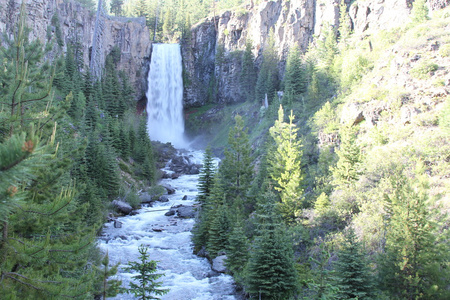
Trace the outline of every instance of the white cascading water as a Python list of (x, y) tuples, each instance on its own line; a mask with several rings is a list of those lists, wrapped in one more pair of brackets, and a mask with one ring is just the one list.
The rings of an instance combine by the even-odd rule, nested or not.
[[(168, 184), (176, 189), (176, 193), (168, 196), (170, 202), (155, 202), (152, 207), (144, 207), (138, 210), (137, 215), (118, 218), (122, 228), (115, 228), (112, 222), (106, 223), (98, 244), (103, 253), (108, 253), (111, 265), (119, 263), (119, 270), (116, 277), (122, 281), (124, 287), (128, 287), (136, 273), (132, 274), (124, 270), (129, 261), (139, 261), (138, 247), (142, 245), (147, 246), (150, 259), (158, 261), (158, 272), (166, 275), (159, 279), (163, 282), (163, 287), (170, 290), (168, 294), (159, 297), (163, 300), (236, 300), (233, 278), (228, 275), (213, 272), (207, 259), (199, 257), (193, 254), (193, 246), (191, 242), (191, 232), (195, 219), (182, 219), (175, 216), (165, 216), (166, 212), (173, 206), (181, 204), (188, 206), (194, 205), (198, 191), (197, 187), (199, 175), (182, 175), (177, 179), (162, 179), (160, 184)], [(170, 142), (177, 147), (184, 147), (186, 143), (183, 136), (184, 126), (182, 112), (182, 94), (181, 61), (179, 45), (164, 45), (153, 45), (153, 52), (149, 77), (148, 106), (147, 105), (149, 135), (152, 140), (159, 140), (165, 142)], [(203, 151), (190, 151), (190, 161), (194, 164), (202, 164)], [(121, 294), (111, 299), (137, 299), (131, 294)], [(162, 169), (167, 173), (173, 173), (168, 169)], [(182, 200), (186, 194), (188, 200)]]
[(186, 147), (186, 142), (184, 136), (183, 99), (182, 63), (181, 58), (180, 45), (176, 44), (153, 44), (152, 55), (148, 77), (147, 105), (148, 123), (148, 129), (151, 140), (163, 142), (171, 142), (175, 147), (180, 148)]
[[(99, 241), (99, 247), (104, 253), (108, 252), (111, 264), (120, 263), (118, 278), (122, 280), (123, 286), (127, 287), (135, 274), (123, 271), (129, 261), (138, 261), (139, 253), (137, 248), (141, 245), (149, 247), (148, 251), (150, 259), (158, 261), (158, 273), (166, 274), (158, 280), (163, 282), (163, 288), (170, 289), (169, 293), (159, 297), (163, 300), (236, 300), (234, 282), (231, 276), (213, 272), (207, 259), (199, 257), (193, 254), (193, 246), (191, 242), (191, 230), (194, 224), (195, 219), (182, 219), (175, 216), (164, 216), (170, 207), (180, 204), (188, 206), (195, 204), (195, 199), (198, 192), (197, 185), (199, 175), (183, 175), (176, 179), (163, 179), (160, 184), (169, 184), (176, 189), (176, 193), (168, 196), (170, 202), (157, 202), (151, 207), (145, 207), (139, 210), (137, 215), (122, 217), (118, 219), (122, 224), (122, 228), (115, 228), (112, 222), (106, 223), (101, 237)], [(203, 153), (199, 151), (192, 151), (190, 161), (198, 164), (202, 162)], [(122, 294), (110, 299), (137, 299), (132, 295)], [(166, 173), (171, 173), (170, 169), (163, 169)], [(181, 200), (186, 195), (188, 200)]]

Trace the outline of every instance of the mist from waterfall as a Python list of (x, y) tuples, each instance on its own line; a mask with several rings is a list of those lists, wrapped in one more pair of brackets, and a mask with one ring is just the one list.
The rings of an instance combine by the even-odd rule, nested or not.
[(146, 94), (148, 101), (147, 105), (148, 123), (147, 123), (150, 139), (166, 143), (171, 142), (176, 148), (184, 148), (188, 146), (184, 135), (183, 98), (182, 63), (181, 56), (180, 45), (176, 44), (153, 44), (149, 75), (148, 76), (148, 90)]

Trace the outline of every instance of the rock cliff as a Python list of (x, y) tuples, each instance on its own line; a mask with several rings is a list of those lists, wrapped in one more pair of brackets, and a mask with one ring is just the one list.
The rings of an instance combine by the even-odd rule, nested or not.
[[(40, 39), (44, 44), (53, 37), (58, 38), (62, 41), (62, 49), (55, 48), (49, 55), (56, 56), (62, 51), (66, 52), (68, 43), (80, 43), (82, 50), (82, 57), (84, 64), (88, 66), (95, 24), (95, 12), (84, 8), (80, 3), (68, 0), (27, 0), (27, 25), (31, 28), (30, 39)], [(146, 89), (146, 72), (145, 67), (150, 57), (151, 49), (150, 35), (143, 18), (122, 18), (110, 17), (105, 20), (104, 35), (101, 57), (103, 64), (106, 56), (115, 45), (121, 49), (121, 57), (118, 68), (125, 71), (139, 94)], [(0, 32), (6, 32), (10, 35), (14, 28), (20, 9), (21, 0), (0, 0)]]
[[(192, 39), (184, 46), (183, 55), (184, 66), (189, 78), (184, 77), (187, 84), (185, 90), (185, 105), (189, 107), (201, 105), (207, 102), (212, 93), (216, 93), (216, 100), (221, 103), (239, 102), (243, 100), (239, 88), (240, 59), (236, 59), (239, 51), (244, 51), (246, 40), (252, 40), (257, 65), (261, 60), (261, 54), (269, 36), (269, 32), (272, 28), (274, 32), (275, 45), (281, 60), (280, 71), (282, 71), (289, 48), (297, 44), (304, 53), (309, 45), (320, 34), (324, 25), (329, 24), (335, 27), (339, 26), (339, 0), (298, 0), (284, 1), (277, 1), (264, 1), (257, 5), (246, 5), (236, 10), (225, 11), (215, 16), (206, 19), (193, 27), (192, 32)], [(352, 28), (355, 34), (369, 34), (371, 30), (389, 29), (400, 25), (408, 20), (412, 0), (383, 0), (349, 1), (344, 0), (347, 6)], [(222, 45), (225, 51), (224, 58), (220, 65), (215, 64), (215, 55), (218, 49), (217, 45)], [(436, 0), (437, 6), (448, 0)], [(211, 90), (215, 84), (217, 80), (217, 91)]]

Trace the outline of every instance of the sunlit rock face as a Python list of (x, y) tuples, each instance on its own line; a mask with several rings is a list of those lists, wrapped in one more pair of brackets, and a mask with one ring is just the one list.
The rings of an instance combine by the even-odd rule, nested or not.
[[(61, 32), (61, 37), (63, 42), (62, 53), (66, 52), (68, 43), (78, 43), (81, 47), (80, 59), (82, 59), (84, 66), (89, 66), (89, 55), (94, 32), (96, 13), (85, 8), (79, 3), (68, 0), (28, 0), (26, 5), (27, 17), (27, 26), (31, 29), (30, 39), (38, 39), (44, 43), (52, 39), (56, 39), (57, 26)], [(118, 68), (124, 71), (139, 95), (145, 93), (149, 59), (151, 50), (150, 35), (143, 18), (127, 18), (109, 17), (105, 22), (103, 43), (101, 47), (102, 51), (101, 60), (103, 64), (107, 55), (115, 45), (121, 50), (121, 55)], [(21, 1), (0, 0), (0, 32), (7, 32), (11, 35), (19, 14)], [(55, 42), (53, 49), (46, 57), (51, 60), (61, 55), (61, 51)], [(58, 17), (56, 22), (54, 16)]]
[[(241, 67), (238, 51), (245, 51), (246, 40), (251, 40), (257, 65), (262, 61), (262, 52), (267, 43), (271, 28), (275, 43), (281, 62), (279, 67), (281, 75), (289, 49), (296, 43), (303, 52), (307, 51), (308, 46), (314, 39), (322, 34), (324, 26), (330, 25), (336, 28), (339, 24), (339, 0), (299, 0), (279, 1), (263, 1), (259, 4), (253, 6), (249, 4), (238, 9), (220, 12), (214, 17), (207, 18), (193, 27), (191, 40), (184, 44), (182, 50), (184, 67), (189, 80), (185, 82), (184, 99), (185, 107), (204, 105), (211, 97), (210, 87), (216, 83), (218, 87), (215, 96), (216, 101), (220, 103), (231, 103), (245, 101), (239, 86)], [(356, 34), (368, 33), (372, 30), (389, 29), (400, 25), (408, 20), (412, 2), (408, 0), (369, 0), (364, 2), (354, 1), (350, 6), (350, 1), (346, 1), (350, 19), (349, 25)], [(225, 52), (225, 56), (221, 66), (217, 66), (215, 59), (217, 51), (217, 45), (223, 45)]]

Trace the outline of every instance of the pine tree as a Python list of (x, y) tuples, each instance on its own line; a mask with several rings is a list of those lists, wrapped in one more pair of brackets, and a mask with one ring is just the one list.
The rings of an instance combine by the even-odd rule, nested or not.
[(102, 267), (95, 267), (102, 281), (101, 284), (101, 295), (103, 300), (105, 300), (109, 297), (114, 297), (121, 292), (121, 286), (122, 282), (117, 279), (111, 279), (109, 278), (117, 274), (119, 263), (111, 267), (109, 265), (109, 255), (107, 252), (101, 262)]
[(333, 174), (334, 180), (334, 184), (339, 185), (347, 186), (352, 184), (358, 180), (360, 173), (361, 175), (360, 167), (361, 159), (362, 161), (360, 146), (356, 142), (356, 130), (352, 127), (348, 127), (341, 130), (341, 144), (339, 149), (337, 152), (338, 157), (338, 161), (336, 167), (331, 168)]
[(226, 250), (227, 256), (226, 265), (228, 269), (232, 272), (233, 276), (238, 283), (243, 283), (244, 276), (243, 272), (247, 263), (249, 255), (249, 244), (246, 236), (243, 229), (241, 222), (237, 222), (232, 230), (228, 239), (228, 245)]
[(207, 197), (209, 197), (213, 183), (215, 169), (211, 149), (209, 146), (205, 149), (203, 161), (203, 166), (200, 172), (198, 183), (198, 194), (197, 199), (200, 203), (204, 203)]
[(47, 62), (43, 62), (44, 49), (38, 39), (30, 42), (28, 36), (31, 30), (25, 26), (26, 20), (25, 2), (22, 2), (17, 29), (14, 33), (14, 38), (10, 39), (5, 33), (3, 40), (5, 46), (0, 48), (0, 61), (2, 61), (2, 72), (0, 72), (0, 96), (3, 105), (7, 106), (5, 117), (8, 118), (10, 136), (21, 128), (25, 131), (28, 125), (37, 120), (38, 112), (44, 111), (51, 91), (54, 72)]
[(337, 290), (337, 299), (371, 299), (374, 294), (374, 287), (369, 269), (365, 260), (365, 256), (353, 230), (351, 230), (346, 234), (346, 238), (342, 249), (338, 253), (338, 260), (335, 264), (336, 277), (335, 275)]
[(209, 238), (207, 244), (207, 249), (211, 257), (215, 258), (221, 250), (225, 250), (228, 244), (228, 237), (230, 229), (230, 223), (226, 206), (221, 205), (216, 209), (211, 221), (210, 226), (208, 234)]
[(305, 73), (300, 56), (300, 51), (298, 45), (296, 45), (290, 49), (289, 54), (287, 59), (285, 75), (284, 82), (284, 88), (283, 103), (290, 105), (292, 105), (293, 101), (297, 100), (300, 94), (306, 91), (306, 82)]
[[(68, 298), (83, 295), (87, 297), (92, 296), (93, 273), (87, 262), (88, 253), (92, 248), (93, 231), (80, 221), (84, 210), (75, 197), (76, 191), (70, 176), (73, 157), (79, 157), (78, 150), (69, 151), (55, 141), (61, 134), (53, 120), (58, 119), (57, 114), (64, 115), (69, 105), (67, 101), (56, 101), (52, 103), (41, 103), (48, 95), (51, 79), (46, 66), (40, 60), (43, 52), (39, 42), (29, 43), (25, 26), (25, 2), (23, 2), (17, 33), (8, 49), (2, 48), (2, 60), (14, 50), (15, 54), (6, 63), (2, 79), (5, 85), (0, 85), (0, 95), (5, 98), (10, 109), (11, 123), (9, 137), (0, 143), (0, 211), (2, 236), (0, 240), (0, 284), (4, 299), (19, 299)], [(11, 88), (16, 89), (15, 93), (11, 94)], [(35, 118), (40, 115), (47, 119)], [(8, 68), (15, 65), (14, 69)]]
[(244, 53), (242, 58), (241, 83), (241, 89), (245, 96), (245, 101), (254, 101), (255, 95), (255, 91), (257, 75), (256, 69), (254, 64), (255, 58), (252, 51), (252, 44), (250, 40), (247, 40)]
[(284, 113), (281, 104), (278, 113), (278, 119), (273, 127), (270, 128), (270, 133), (275, 142), (274, 149), (269, 153), (268, 160), (270, 165), (269, 174), (275, 183), (274, 187), (280, 194), (281, 203), (279, 205), (280, 210), (286, 222), (293, 222), (299, 213), (300, 207), (300, 201), (303, 190), (301, 186), (303, 178), (301, 170), (301, 157), (302, 159), (301, 143), (297, 139), (297, 129), (293, 121), (294, 117), (291, 112), (289, 119), (289, 124), (284, 122)]
[[(390, 179), (391, 191), (385, 195), (388, 221), (386, 232), (385, 252), (380, 257), (380, 276), (381, 288), (390, 292), (392, 297), (398, 299), (447, 299), (450, 294), (447, 288), (448, 284), (449, 272), (446, 267), (449, 257), (448, 244), (448, 232), (438, 232), (436, 225), (433, 221), (436, 212), (427, 205), (428, 196), (427, 185), (424, 181), (413, 182), (404, 175), (402, 171), (396, 171)], [(418, 173), (423, 175), (423, 166), (418, 166)], [(438, 236), (446, 236), (447, 238), (442, 238)]]
[(349, 17), (349, 15), (347, 11), (347, 5), (345, 1), (343, 0), (340, 5), (340, 11), (339, 26), (338, 31), (339, 29), (339, 43), (344, 45), (344, 47), (347, 47), (348, 39), (352, 33), (352, 31), (350, 27), (351, 25), (351, 21)]
[(124, 1), (122, 0), (112, 0), (110, 4), (110, 12), (114, 14), (116, 16), (120, 16), (122, 13), (122, 7), (124, 3)]
[(245, 195), (250, 186), (252, 173), (251, 162), (251, 148), (247, 132), (244, 129), (244, 121), (240, 115), (236, 115), (235, 120), (235, 126), (229, 131), (228, 140), (229, 148), (225, 150), (225, 158), (222, 162), (220, 169), (223, 175), (223, 179), (227, 186), (227, 193), (234, 198), (238, 196), (245, 199)]
[(260, 71), (259, 71), (255, 89), (255, 93), (256, 101), (262, 101), (267, 93), (268, 100), (274, 99), (275, 93), (279, 89), (278, 64), (278, 58), (275, 46), (275, 42), (273, 29), (271, 29), (267, 40), (267, 44), (263, 51), (263, 60)]
[(249, 260), (246, 269), (245, 290), (250, 294), (261, 299), (289, 299), (295, 292), (296, 288), (297, 274), (294, 266), (293, 247), (292, 242), (287, 238), (284, 226), (280, 224), (280, 220), (276, 213), (274, 205), (274, 195), (268, 194), (262, 196), (266, 198), (267, 204), (259, 207), (257, 213), (259, 218), (258, 227), (258, 233), (251, 248)]
[(413, 2), (413, 6), (411, 12), (411, 21), (414, 23), (421, 23), (429, 19), (428, 14), (429, 12), (428, 7), (426, 3), (426, 0), (416, 0)]
[(169, 290), (160, 288), (163, 283), (157, 280), (165, 274), (156, 273), (157, 269), (157, 262), (153, 260), (149, 260), (148, 248), (142, 245), (138, 248), (139, 254), (140, 252), (139, 262), (129, 262), (126, 271), (135, 271), (139, 274), (132, 277), (137, 280), (138, 284), (131, 282), (130, 287), (127, 292), (132, 294), (139, 299), (143, 300), (152, 299), (160, 299), (152, 295), (160, 296), (166, 294)]

